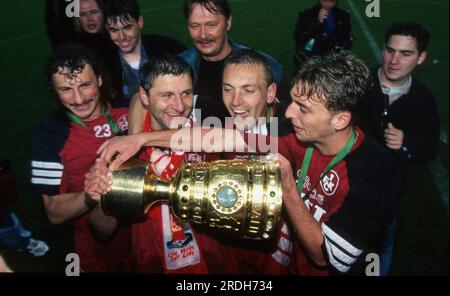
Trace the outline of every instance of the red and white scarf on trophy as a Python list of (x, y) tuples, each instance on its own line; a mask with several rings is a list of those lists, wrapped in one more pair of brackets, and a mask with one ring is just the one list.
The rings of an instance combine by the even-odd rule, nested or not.
[[(146, 152), (149, 157), (148, 161), (152, 164), (152, 168), (155, 174), (165, 179), (171, 179), (172, 177), (177, 171), (181, 164), (184, 159), (185, 155), (184, 151), (174, 151), (170, 149), (161, 149), (153, 147), (147, 147)], [(152, 132), (150, 114), (148, 110), (147, 112), (144, 124), (144, 132)], [(186, 122), (184, 127), (192, 127), (193, 123), (191, 119), (188, 119)]]
[[(196, 265), (200, 262), (201, 254), (194, 233), (188, 223), (184, 223), (176, 217), (167, 203), (161, 203), (160, 210), (156, 207), (154, 210), (150, 209), (148, 213), (149, 218), (157, 221), (161, 221), (163, 237), (164, 253), (165, 269), (168, 273), (173, 272), (184, 267)], [(147, 147), (146, 150), (148, 157), (147, 161), (151, 162), (154, 173), (164, 179), (171, 179), (181, 165), (186, 153), (182, 151), (173, 151), (169, 149), (161, 149), (153, 147)], [(150, 112), (147, 111), (144, 127), (144, 132), (152, 132), (151, 124)], [(192, 127), (193, 123), (192, 119), (188, 119), (184, 127)], [(195, 271), (200, 272), (207, 273), (207, 270), (202, 270), (200, 266)]]

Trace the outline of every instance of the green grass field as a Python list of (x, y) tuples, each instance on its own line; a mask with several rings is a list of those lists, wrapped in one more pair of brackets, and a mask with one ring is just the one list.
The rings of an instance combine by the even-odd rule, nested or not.
[[(445, 0), (381, 0), (380, 18), (369, 18), (365, 16), (366, 0), (340, 0), (340, 6), (352, 12), (353, 31), (356, 38), (353, 51), (370, 65), (378, 63), (373, 50), (382, 46), (384, 29), (395, 20), (415, 20), (423, 23), (432, 33), (428, 59), (414, 74), (431, 88), (438, 101), (441, 121), (442, 140), (439, 159), (426, 168), (414, 167), (408, 175), (407, 186), (402, 198), (394, 258), (391, 275), (449, 275), (448, 253), (449, 249), (448, 190), (448, 58), (448, 40), (449, 2)], [(66, 264), (64, 259), (71, 245), (70, 227), (50, 225), (46, 217), (40, 200), (32, 200), (28, 192), (32, 126), (44, 115), (52, 109), (51, 102), (46, 94), (42, 70), (50, 51), (43, 20), (44, 1), (17, 0), (13, 1), (3, 1), (0, 17), (5, 25), (0, 28), (2, 38), (0, 42), (0, 96), (1, 100), (0, 117), (0, 158), (11, 160), (20, 191), (23, 210), (18, 212), (25, 227), (33, 232), (37, 238), (44, 239), (49, 243), (51, 250), (44, 258), (35, 259), (0, 246), (0, 252), (15, 271), (24, 272), (63, 272)], [(230, 0), (233, 11), (233, 26), (230, 34), (233, 39), (269, 53), (285, 66), (287, 75), (291, 73), (293, 44), (292, 33), (298, 11), (317, 1), (281, 0)], [(145, 32), (172, 35), (191, 47), (182, 13), (180, 0), (140, 0), (145, 20)], [(376, 45), (369, 43), (366, 36), (372, 36)], [(355, 12), (361, 17), (358, 21)]]

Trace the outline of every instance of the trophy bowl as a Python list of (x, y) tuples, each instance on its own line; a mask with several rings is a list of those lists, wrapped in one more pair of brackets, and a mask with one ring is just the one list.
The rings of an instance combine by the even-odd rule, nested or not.
[(149, 163), (131, 158), (113, 173), (113, 179), (112, 190), (100, 200), (103, 210), (106, 214), (116, 214), (127, 215), (146, 212), (151, 205), (157, 201), (167, 200), (173, 208), (176, 215), (183, 221), (204, 224), (209, 227), (234, 233), (244, 238), (253, 239), (270, 239), (277, 232), (281, 214), (282, 200), (280, 169), (278, 163), (269, 161), (225, 160), (195, 163), (184, 163), (172, 180), (164, 180), (153, 174)]

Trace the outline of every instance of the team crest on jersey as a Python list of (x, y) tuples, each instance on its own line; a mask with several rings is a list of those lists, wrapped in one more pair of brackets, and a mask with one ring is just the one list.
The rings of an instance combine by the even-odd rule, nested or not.
[(128, 129), (128, 116), (127, 114), (123, 114), (117, 121), (117, 125), (119, 129), (123, 132), (127, 131)]
[(339, 185), (339, 177), (337, 173), (333, 170), (331, 170), (328, 174), (324, 176), (320, 182), (323, 192), (327, 195), (332, 195), (336, 192), (337, 188)]

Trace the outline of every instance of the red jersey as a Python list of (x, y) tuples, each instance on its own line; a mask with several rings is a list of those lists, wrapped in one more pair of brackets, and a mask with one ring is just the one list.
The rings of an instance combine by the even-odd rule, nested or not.
[[(190, 224), (181, 222), (173, 213), (166, 202), (157, 202), (152, 205), (147, 214), (142, 216), (141, 219), (132, 225), (132, 253), (131, 270), (137, 272), (163, 273), (182, 274), (209, 274), (208, 267), (203, 257), (201, 246), (203, 244), (196, 233), (192, 228)], [(152, 163), (157, 173), (163, 178), (171, 178), (173, 173), (179, 168), (183, 160), (190, 162), (199, 162), (216, 159), (218, 158), (213, 155), (207, 155), (203, 153), (184, 153), (174, 152), (169, 149), (146, 148), (141, 154), (139, 158)], [(150, 124), (150, 114), (147, 113), (146, 121), (143, 129), (148, 132), (151, 131)]]
[[(382, 232), (386, 222), (393, 215), (400, 186), (399, 169), (395, 162), (385, 150), (371, 139), (366, 137), (360, 129), (357, 129), (357, 139), (350, 152), (321, 179), (319, 178), (334, 156), (323, 155), (315, 148), (313, 152), (311, 162), (301, 193), (307, 207), (317, 222), (321, 225), (324, 241), (322, 249), (328, 265), (323, 268), (317, 266), (306, 254), (298, 240), (295, 248), (295, 261), (292, 267), (296, 274), (307, 275), (326, 275), (330, 273), (355, 273), (360, 274), (364, 271), (365, 255), (377, 245), (378, 235)], [(297, 141), (295, 134), (290, 134), (280, 139), (279, 146), (280, 152), (291, 162), (294, 173), (299, 178), (303, 160), (307, 146)]]
[[(288, 274), (292, 258), (293, 244), (289, 236), (289, 230), (283, 218), (279, 224), (279, 236), (270, 241), (265, 241), (251, 240), (233, 236), (228, 233), (222, 233), (203, 225), (194, 225), (199, 238), (202, 242), (201, 247), (211, 273), (222, 274), (242, 274), (265, 275), (281, 275)], [(290, 132), (290, 122), (284, 117), (279, 117), (279, 119), (275, 124), (270, 122), (266, 125), (254, 126), (251, 131), (243, 133), (244, 139), (251, 149), (259, 154), (261, 152), (259, 144), (263, 148), (274, 148), (271, 141), (277, 141), (277, 136), (281, 136)], [(222, 158), (232, 160), (254, 160), (259, 159), (259, 155), (244, 153), (223, 153)]]
[[(97, 156), (96, 152), (102, 143), (114, 136), (105, 116), (92, 121), (85, 122), (87, 128), (69, 121), (65, 118), (55, 115), (50, 115), (37, 125), (33, 134), (33, 141), (32, 182), (36, 191), (40, 194), (54, 195), (59, 193), (84, 192), (85, 175), (94, 163)], [(88, 225), (89, 211), (74, 221), (74, 244), (75, 252), (79, 255), (81, 267), (86, 272), (108, 272), (125, 271), (125, 265), (128, 259), (131, 237), (130, 227), (120, 227), (114, 237), (106, 242), (101, 242), (95, 238)], [(121, 131), (126, 131), (128, 127), (127, 109), (109, 109), (112, 118)]]

